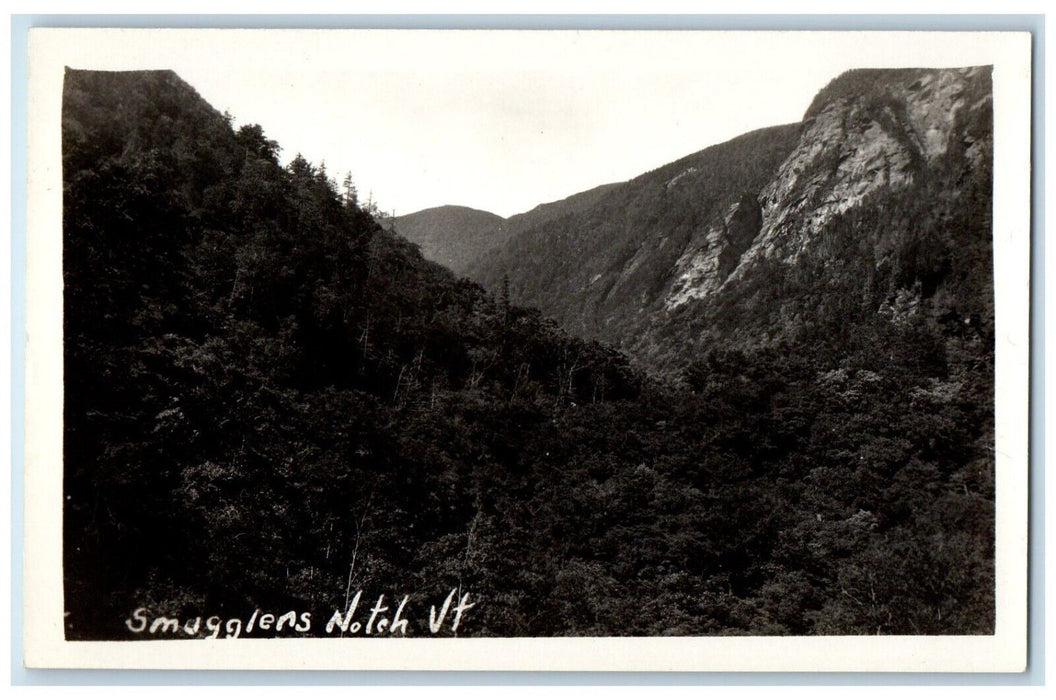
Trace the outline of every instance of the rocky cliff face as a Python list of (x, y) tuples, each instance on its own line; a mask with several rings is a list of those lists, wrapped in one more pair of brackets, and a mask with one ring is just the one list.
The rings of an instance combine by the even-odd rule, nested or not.
[(539, 308), (575, 333), (629, 347), (629, 341), (638, 337), (653, 316), (687, 299), (705, 297), (734, 268), (741, 252), (755, 239), (760, 221), (756, 196), (797, 143), (800, 125), (786, 125), (752, 132), (700, 152), (603, 191), (590, 205), (547, 220), (536, 219), (531, 227), (511, 237), (508, 243), (484, 256), (468, 269), (467, 275), (497, 292), (506, 276), (515, 302)]
[(708, 228), (704, 235), (691, 241), (675, 266), (675, 277), (665, 303), (666, 311), (693, 299), (705, 298), (719, 288), (737, 266), (742, 256), (759, 234), (763, 211), (753, 194), (745, 193), (729, 210), (721, 222)]
[(950, 151), (951, 144), (968, 142), (973, 146), (972, 161), (978, 161), (990, 146), (967, 132), (966, 126), (984, 121), (980, 113), (992, 109), (992, 96), (982, 86), (989, 83), (989, 71), (978, 67), (957, 70), (897, 72), (889, 75), (875, 70), (849, 74), (842, 79), (847, 82), (870, 78), (874, 85), (867, 93), (833, 97), (821, 103), (817, 111), (808, 114), (802, 139), (761, 194), (765, 222), (746, 259), (759, 255), (782, 255), (791, 261), (834, 216), (861, 205), (868, 196), (881, 190), (903, 190), (937, 166), (937, 161)]
[[(987, 120), (992, 101), (990, 93), (977, 94), (989, 73), (980, 67), (946, 71), (867, 72), (849, 74), (840, 80), (851, 83), (869, 76), (877, 82), (869, 92), (823, 99), (808, 113), (800, 141), (759, 195), (759, 204), (747, 194), (730, 211), (723, 226), (709, 229), (700, 246), (692, 246), (680, 259), (667, 303), (668, 310), (694, 298), (705, 298), (720, 289), (735, 270), (742, 276), (759, 257), (777, 258), (791, 265), (833, 218), (861, 205), (871, 195), (906, 189), (918, 179), (927, 176), (954, 143), (968, 146), (966, 167), (977, 167), (992, 146), (987, 135), (971, 133), (967, 126)], [(840, 94), (842, 85), (839, 81), (828, 89)], [(740, 214), (741, 225), (731, 220)]]
[(990, 313), (989, 233), (992, 97), (989, 67), (956, 69), (858, 70), (840, 76), (818, 94), (801, 124), (752, 135), (718, 146), (626, 183), (577, 216), (538, 224), (468, 270), (471, 275), (493, 289), (508, 274), (516, 302), (538, 306), (574, 331), (617, 344), (654, 367), (672, 369), (707, 342), (765, 342), (802, 326), (819, 307), (830, 308), (837, 290), (873, 314), (911, 296), (918, 314)]

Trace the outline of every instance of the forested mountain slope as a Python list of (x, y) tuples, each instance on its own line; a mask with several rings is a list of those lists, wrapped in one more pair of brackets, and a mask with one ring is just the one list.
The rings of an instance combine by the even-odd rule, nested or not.
[(541, 204), (528, 211), (505, 219), (497, 215), (467, 207), (450, 205), (431, 208), (394, 218), (394, 228), (397, 233), (420, 246), (424, 257), (440, 264), (460, 275), (465, 275), (478, 260), (492, 249), (501, 247), (512, 237), (540, 223), (587, 209), (599, 200), (602, 195), (618, 185), (603, 185), (558, 201)]
[(492, 213), (459, 206), (441, 206), (394, 218), (394, 228), (398, 233), (419, 246), (425, 258), (443, 265), (457, 274), (464, 274), (469, 264), (483, 252), (504, 242), (506, 238), (505, 219)]
[[(70, 640), (208, 636), (209, 629), (137, 631), (137, 615), (248, 620), (255, 611), (308, 613), (310, 626), (281, 633), (327, 636), (325, 622), (363, 590), (357, 621), (381, 594), (391, 603), (408, 594), (408, 635), (429, 635), (429, 608), (455, 589), (471, 595), (458, 635), (933, 634), (993, 632), (992, 350), (984, 321), (936, 322), (922, 299), (961, 294), (948, 273), (938, 283), (930, 266), (908, 267), (888, 311), (861, 316), (855, 326), (835, 311), (816, 314), (806, 334), (778, 334), (767, 343), (705, 350), (670, 384), (646, 378), (612, 347), (570, 336), (544, 316), (457, 278), (339, 196), (326, 173), (299, 157), (281, 166), (277, 147), (256, 125), (236, 129), (172, 72), (105, 73), (69, 70), (63, 106), (64, 268), (64, 558), (66, 633)], [(724, 202), (789, 158), (804, 126), (746, 136), (729, 158), (755, 143), (770, 155), (759, 165), (727, 163), (737, 186), (708, 195)], [(666, 183), (693, 167), (673, 166)]]
[(618, 342), (637, 333), (657, 305), (663, 308), (661, 295), (678, 260), (697, 233), (718, 218), (745, 193), (761, 188), (794, 146), (800, 126), (795, 125), (758, 131), (677, 161), (607, 191), (590, 208), (539, 222), (481, 258), (469, 269), (468, 276), (495, 290), (508, 278), (512, 298), (544, 310), (572, 332)]
[(468, 275), (496, 291), (507, 278), (513, 301), (540, 308), (574, 333), (614, 343), (652, 370), (677, 375), (706, 347), (755, 345), (810, 330), (819, 312), (862, 319), (900, 307), (944, 324), (956, 318), (973, 334), (992, 316), (990, 257), (992, 104), (989, 68), (937, 70), (861, 70), (842, 75), (818, 94), (802, 123), (750, 133), (619, 185), (587, 210), (537, 223), (471, 265)]

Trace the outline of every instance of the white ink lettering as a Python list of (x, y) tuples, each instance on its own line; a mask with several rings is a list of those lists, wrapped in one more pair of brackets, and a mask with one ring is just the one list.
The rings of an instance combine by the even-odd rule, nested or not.
[(278, 618), (276, 627), (276, 631), (282, 631), (284, 624), (288, 624), (290, 627), (294, 627), (296, 622), (296, 613), (293, 611), (289, 611)]
[(134, 618), (136, 622), (136, 626), (133, 625), (132, 619), (126, 619), (125, 623), (129, 630), (135, 633), (140, 633), (144, 631), (147, 625), (146, 608), (140, 608), (136, 609), (133, 613), (132, 618)]
[(469, 593), (465, 593), (462, 597), (458, 605), (455, 609), (455, 618), (452, 627), (452, 632), (457, 632), (460, 621), (464, 612), (477, 604), (473, 603), (467, 603), (469, 597)]
[(371, 609), (371, 614), (366, 627), (366, 634), (372, 634), (372, 626), (378, 614), (382, 612), (386, 612), (388, 610), (388, 606), (383, 606), (384, 595), (380, 595), (376, 605)]
[(164, 632), (171, 632), (176, 633), (179, 629), (179, 622), (178, 618), (170, 618), (163, 616), (158, 616), (153, 622), (150, 627), (150, 633), (155, 634), (160, 629)]
[(438, 619), (436, 616), (435, 606), (430, 606), (430, 619), (429, 624), (431, 632), (435, 634), (439, 632), (450, 606), (451, 601), (456, 593), (456, 589), (452, 589), (443, 604)]
[(408, 621), (402, 618), (401, 615), (408, 600), (409, 596), (405, 595), (401, 601), (397, 609), (390, 627), (390, 633), (395, 634), (398, 628), (403, 636), (407, 635)]
[[(337, 609), (326, 626), (326, 633), (333, 633), (335, 626), (340, 627), (342, 632), (347, 632), (353, 616), (362, 595), (362, 591), (357, 591), (346, 612), (344, 618)], [(353, 632), (359, 631), (357, 627)]]
[(191, 625), (191, 620), (187, 621), (184, 626), (184, 631), (187, 635), (192, 636), (196, 636), (199, 630), (201, 622), (201, 617), (196, 617), (193, 621), (193, 628)]

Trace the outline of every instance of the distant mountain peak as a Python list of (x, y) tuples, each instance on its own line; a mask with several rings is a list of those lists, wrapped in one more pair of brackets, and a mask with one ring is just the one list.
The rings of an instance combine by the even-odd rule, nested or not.
[(502, 247), (513, 237), (542, 222), (586, 210), (619, 185), (605, 184), (563, 199), (537, 205), (527, 212), (504, 218), (493, 213), (459, 205), (444, 205), (423, 210), (396, 218), (396, 231), (420, 246), (424, 257), (445, 266), (460, 275), (467, 275), (481, 258), (491, 251)]
[(460, 205), (446, 204), (427, 208), (405, 215), (399, 218), (419, 217), (425, 215), (431, 215), (441, 213), (457, 213), (486, 215), (485, 217), (503, 219), (503, 217), (481, 209)]
[(468, 265), (482, 252), (503, 242), (503, 225), (506, 219), (493, 213), (458, 205), (443, 205), (396, 217), (395, 222), (396, 232), (420, 246), (423, 256), (446, 267), (459, 274), (463, 274)]

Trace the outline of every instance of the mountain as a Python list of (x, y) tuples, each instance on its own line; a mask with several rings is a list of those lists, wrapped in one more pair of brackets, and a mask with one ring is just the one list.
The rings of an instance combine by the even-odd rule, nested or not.
[(395, 218), (395, 230), (420, 247), (425, 258), (441, 264), (459, 274), (464, 274), (469, 264), (485, 250), (503, 243), (505, 239), (504, 230), (505, 220), (498, 215), (466, 207), (449, 205), (424, 210)]
[[(932, 318), (992, 318), (989, 246), (992, 96), (988, 67), (941, 70), (858, 70), (840, 76), (817, 95), (801, 123), (757, 131), (703, 151), (619, 185), (579, 212), (538, 221), (477, 260), (466, 273), (494, 291), (507, 279), (513, 301), (541, 308), (574, 333), (616, 344), (653, 370), (677, 373), (705, 347), (717, 344), (754, 344), (797, 333), (810, 324), (817, 307), (858, 300), (861, 314), (877, 314), (894, 305), (909, 305)], [(827, 289), (824, 302), (813, 297)]]
[[(621, 342), (666, 373), (645, 374), (612, 345), (571, 335), (544, 314), (454, 275), (338, 193), (324, 170), (297, 156), (284, 166), (260, 125), (237, 128), (169, 70), (119, 73), (67, 70), (63, 95), (63, 610), (50, 611), (70, 640), (294, 635), (328, 637), (327, 621), (350, 610), (361, 634), (378, 595), (390, 606), (406, 594), (406, 636), (431, 636), (429, 610), (460, 590), (472, 608), (442, 636), (550, 636), (992, 634), (994, 630), (993, 320), (989, 260), (989, 91), (986, 70), (850, 74), (827, 88), (802, 124), (754, 132), (633, 180), (538, 208), (521, 219), (528, 228), (510, 240), (524, 260), (507, 269), (519, 295), (534, 294), (584, 331), (641, 328)], [(296, 628), (250, 628), (260, 613), (295, 617)], [(592, 301), (579, 317), (571, 304)]]
[[(697, 244), (685, 250), (663, 295), (664, 311), (654, 314), (633, 352), (668, 360), (718, 342), (745, 345), (810, 331), (822, 317), (848, 326), (880, 320), (891, 323), (919, 322), (947, 337), (947, 345), (966, 343), (992, 349), (994, 310), (992, 260), (992, 90), (989, 67), (942, 70), (853, 71), (834, 80), (815, 99), (804, 119), (802, 136), (777, 173), (753, 198), (759, 212), (740, 246)], [(715, 250), (729, 265), (708, 268)]]
[(395, 218), (395, 231), (420, 247), (424, 257), (444, 266), (463, 276), (478, 259), (492, 249), (500, 247), (511, 237), (540, 223), (589, 208), (605, 193), (617, 185), (603, 185), (559, 201), (537, 205), (531, 210), (505, 219), (492, 213), (454, 205), (436, 207)]
[(590, 206), (545, 220), (535, 217), (530, 228), (515, 236), (503, 247), (489, 252), (470, 268), (468, 275), (493, 290), (508, 276), (512, 299), (541, 308), (573, 332), (617, 342), (636, 333), (676, 262), (697, 232), (721, 215), (742, 193), (761, 187), (791, 150), (799, 133), (798, 124), (758, 131), (682, 159), (603, 192)]
[[(562, 429), (553, 421), (572, 405), (616, 406), (641, 395), (641, 381), (616, 351), (569, 337), (536, 312), (504, 303), (421, 256), (417, 248), (379, 226), (370, 213), (341, 200), (325, 172), (297, 156), (285, 168), (277, 160), (278, 147), (256, 124), (235, 129), (172, 71), (104, 72), (67, 70), (63, 93), (64, 471), (64, 562), (67, 636), (78, 639), (129, 638), (125, 621), (140, 605), (159, 614), (240, 614), (247, 608), (296, 606), (324, 618), (345, 601), (349, 577), (369, 590), (410, 591), (441, 600), (460, 579), (487, 595), (489, 573), (466, 554), (466, 532), (475, 550), (501, 567), (546, 544), (542, 531), (525, 540), (536, 478), (529, 478)], [(476, 635), (523, 630), (519, 609), (476, 624)], [(423, 631), (427, 610), (419, 606), (412, 622)], [(561, 626), (542, 625), (535, 633), (560, 633)], [(520, 540), (489, 542), (513, 530)]]
[(621, 183), (612, 183), (599, 186), (563, 199), (538, 205), (529, 211), (511, 216), (507, 220), (507, 228), (512, 236), (532, 228), (544, 222), (578, 213), (591, 208), (609, 192), (618, 187)]

